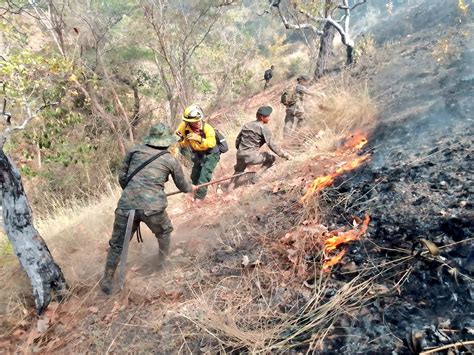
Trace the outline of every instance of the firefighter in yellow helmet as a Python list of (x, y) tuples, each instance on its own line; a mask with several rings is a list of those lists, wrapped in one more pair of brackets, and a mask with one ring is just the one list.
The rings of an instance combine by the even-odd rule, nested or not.
[[(194, 185), (200, 185), (211, 181), (213, 172), (217, 165), (220, 159), (220, 151), (217, 143), (215, 130), (210, 124), (203, 121), (204, 114), (201, 108), (197, 104), (192, 104), (186, 108), (183, 114), (182, 121), (178, 127), (176, 133), (179, 138), (179, 143), (182, 148), (190, 148), (193, 154), (192, 158), (193, 164), (191, 179)], [(207, 187), (200, 187), (195, 193), (195, 200), (203, 200), (207, 193)]]

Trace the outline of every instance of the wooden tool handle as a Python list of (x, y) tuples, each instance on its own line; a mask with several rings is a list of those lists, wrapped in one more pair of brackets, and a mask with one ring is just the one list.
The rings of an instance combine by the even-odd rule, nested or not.
[[(240, 173), (227, 177), (216, 180), (206, 183), (199, 185), (197, 185), (198, 188), (212, 185), (225, 181), (229, 180), (236, 177), (242, 176), (242, 175), (254, 173), (255, 172), (248, 171), (250, 172), (244, 172)], [(166, 194), (166, 196), (170, 196), (182, 193), (182, 191), (181, 191), (177, 190), (179, 191), (174, 191)]]

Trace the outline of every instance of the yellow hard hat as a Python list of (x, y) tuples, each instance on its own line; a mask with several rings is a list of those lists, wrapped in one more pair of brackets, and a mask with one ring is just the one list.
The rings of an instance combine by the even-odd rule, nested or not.
[(189, 122), (197, 122), (203, 119), (204, 118), (204, 114), (202, 110), (198, 105), (194, 104), (192, 104), (185, 109), (182, 117), (184, 121)]

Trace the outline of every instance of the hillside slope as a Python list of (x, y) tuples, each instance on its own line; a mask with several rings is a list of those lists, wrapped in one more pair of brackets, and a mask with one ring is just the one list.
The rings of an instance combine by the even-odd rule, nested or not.
[[(430, 7), (415, 7), (372, 30), (379, 38), (373, 55), (360, 61), (353, 70), (334, 75), (316, 84), (313, 89), (326, 95), (316, 98), (312, 106), (312, 126), (306, 133), (292, 137), (298, 144), (283, 143), (297, 156), (289, 162), (280, 161), (254, 185), (245, 186), (226, 194), (213, 190), (207, 202), (200, 207), (192, 206), (184, 195), (170, 199), (170, 212), (175, 226), (171, 269), (155, 273), (156, 240), (146, 232), (144, 245), (132, 244), (126, 289), (107, 298), (96, 287), (102, 270), (117, 191), (97, 205), (80, 211), (68, 229), (50, 231), (51, 249), (73, 286), (69, 299), (59, 305), (54, 303), (40, 320), (29, 311), (27, 285), (18, 268), (2, 266), (10, 280), (2, 324), (2, 344), (5, 348), (58, 353), (103, 352), (206, 353), (231, 352), (408, 353), (445, 346), (466, 353), (472, 351), (474, 310), (472, 304), (474, 269), (472, 247), (472, 115), (473, 73), (472, 18), (462, 17), (454, 6), (448, 14), (443, 1), (432, 1)], [(377, 98), (379, 116), (365, 148), (354, 148), (347, 129), (365, 127), (372, 117), (334, 129), (335, 116), (355, 113), (353, 101), (342, 101), (341, 90), (366, 83), (372, 96)], [(252, 119), (256, 108), (265, 102), (278, 103), (279, 86), (214, 115), (230, 139), (241, 122)], [(233, 152), (228, 153), (216, 175), (225, 176), (232, 170)], [(449, 32), (452, 52), (437, 51), (445, 33)], [(279, 134), (284, 110), (278, 107), (272, 127)], [(331, 177), (333, 184), (324, 189), (316, 186), (317, 177)], [(337, 170), (358, 159), (363, 164), (336, 176)], [(433, 20), (421, 23), (417, 20), (421, 11)], [(401, 17), (408, 22), (400, 26)]]

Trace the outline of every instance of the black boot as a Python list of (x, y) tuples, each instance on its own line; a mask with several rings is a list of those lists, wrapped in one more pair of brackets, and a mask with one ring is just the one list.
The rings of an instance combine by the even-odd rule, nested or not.
[(107, 267), (106, 267), (103, 278), (102, 279), (100, 283), (101, 289), (105, 294), (109, 295), (112, 293), (113, 289), (113, 279), (115, 271), (115, 268)]

